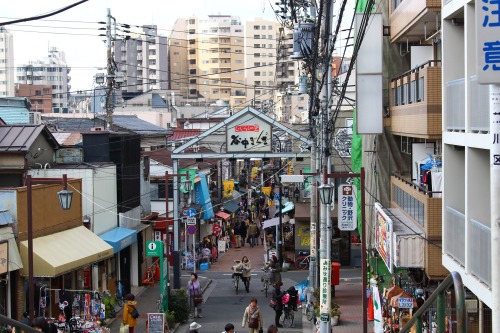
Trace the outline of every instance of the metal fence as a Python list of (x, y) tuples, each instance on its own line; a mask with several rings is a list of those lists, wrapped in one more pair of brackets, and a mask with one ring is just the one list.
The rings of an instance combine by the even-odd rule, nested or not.
[(470, 120), (471, 122), (470, 127), (472, 131), (489, 132), (489, 121), (490, 117), (489, 106), (489, 85), (484, 85), (478, 84), (476, 75), (470, 77), (469, 81), (470, 83), (470, 95), (471, 101), (470, 105), (471, 115)]
[(462, 77), (462, 79), (453, 80), (446, 83), (446, 129), (454, 131), (465, 131), (465, 81)]
[(491, 228), (475, 220), (470, 219), (468, 238), (468, 244), (467, 248), (469, 261), (468, 262), (468, 267), (471, 273), (480, 279), (482, 282), (491, 287), (492, 278), (491, 255)]
[(462, 213), (448, 206), (446, 207), (444, 235), (445, 243), (445, 253), (453, 258), (462, 265), (465, 266), (465, 215)]

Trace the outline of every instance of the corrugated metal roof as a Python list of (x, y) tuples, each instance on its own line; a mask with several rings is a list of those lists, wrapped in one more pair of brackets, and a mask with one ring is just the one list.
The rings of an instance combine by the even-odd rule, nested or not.
[[(15, 126), (0, 126), (0, 152), (27, 152), (38, 136), (46, 127), (43, 125), (37, 125)], [(51, 134), (46, 130), (49, 135)]]
[(21, 124), (29, 124), (29, 110), (25, 109), (26, 108), (8, 107), (0, 107), (0, 117), (4, 120), (6, 124), (10, 125)]
[(166, 108), (167, 106), (167, 105), (165, 101), (159, 94), (155, 93), (152, 94), (152, 99), (151, 106), (154, 108)]
[(72, 146), (76, 145), (82, 141), (82, 137), (81, 133), (75, 132), (52, 132), (53, 135), (59, 144), (63, 146)]
[(100, 120), (96, 120), (85, 118), (77, 118), (55, 117), (50, 117), (42, 116), (42, 119), (52, 131), (77, 132), (85, 132), (90, 130), (95, 127), (101, 127), (102, 125)]
[(174, 133), (170, 136), (167, 137), (168, 142), (172, 142), (173, 141), (189, 139), (197, 136), (201, 134), (201, 130), (195, 129), (187, 129), (185, 130), (174, 130)]
[[(113, 115), (113, 127), (119, 127), (125, 130), (141, 135), (166, 135), (171, 133), (171, 130), (158, 126), (143, 120), (134, 115)], [(104, 120), (108, 119), (106, 115), (101, 115), (97, 117)]]

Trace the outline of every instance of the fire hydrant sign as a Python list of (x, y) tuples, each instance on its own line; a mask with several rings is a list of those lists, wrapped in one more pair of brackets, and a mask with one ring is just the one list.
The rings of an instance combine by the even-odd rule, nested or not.
[(338, 204), (339, 208), (338, 219), (338, 226), (340, 230), (347, 231), (352, 231), (356, 229), (357, 225), (357, 211), (356, 194), (357, 188), (353, 185), (344, 184), (339, 186), (338, 191)]

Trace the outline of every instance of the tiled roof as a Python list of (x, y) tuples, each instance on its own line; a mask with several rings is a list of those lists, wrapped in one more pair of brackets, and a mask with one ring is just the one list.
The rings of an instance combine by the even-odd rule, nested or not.
[(167, 136), (167, 141), (169, 142), (181, 140), (190, 139), (197, 136), (201, 133), (201, 130), (197, 129), (174, 129), (174, 131), (172, 135), (171, 136)]
[(11, 125), (13, 126), (5, 125), (0, 127), (0, 152), (27, 152), (41, 133), (44, 133), (49, 142), (53, 140), (54, 147), (57, 147), (57, 142), (52, 135), (44, 125)]
[[(118, 115), (114, 114), (113, 117), (113, 127), (118, 127), (140, 135), (167, 135), (171, 133), (171, 130), (153, 124), (138, 118), (136, 115)], [(107, 119), (105, 115), (101, 115), (97, 117), (104, 120)]]
[(65, 146), (74, 146), (81, 142), (82, 142), (82, 134), (78, 132), (53, 132), (52, 134), (60, 145)]

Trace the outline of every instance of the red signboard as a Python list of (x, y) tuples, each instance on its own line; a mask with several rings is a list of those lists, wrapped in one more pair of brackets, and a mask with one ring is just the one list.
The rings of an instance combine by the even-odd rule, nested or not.
[(235, 132), (259, 132), (260, 128), (258, 124), (254, 124), (256, 125), (241, 125), (235, 126)]

